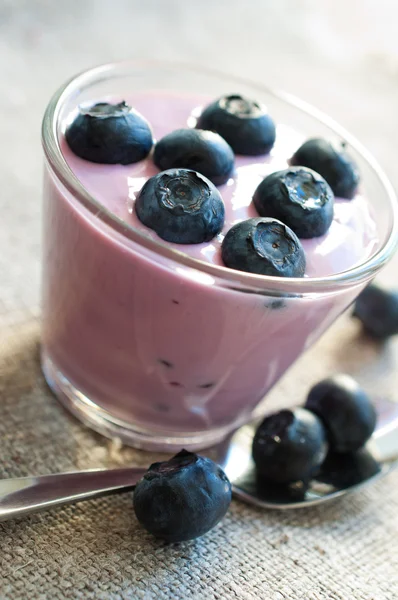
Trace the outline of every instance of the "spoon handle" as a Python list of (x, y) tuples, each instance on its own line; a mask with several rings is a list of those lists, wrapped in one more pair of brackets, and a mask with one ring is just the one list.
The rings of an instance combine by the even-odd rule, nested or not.
[(146, 471), (142, 468), (122, 468), (120, 469), (103, 469), (47, 475), (43, 476), (5, 479), (0, 480), (0, 521), (3, 521), (46, 509), (121, 491), (132, 489)]

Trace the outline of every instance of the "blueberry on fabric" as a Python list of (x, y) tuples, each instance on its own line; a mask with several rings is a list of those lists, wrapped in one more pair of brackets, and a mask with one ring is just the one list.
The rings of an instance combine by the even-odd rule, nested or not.
[(154, 463), (136, 486), (134, 493), (134, 509), (138, 520), (145, 529), (155, 536), (170, 542), (178, 542), (193, 539), (204, 534), (211, 529), (225, 516), (231, 501), (231, 484), (222, 469), (210, 459), (183, 450), (168, 461)]
[(382, 340), (386, 339), (398, 333), (398, 292), (385, 290), (374, 284), (371, 284), (364, 289), (355, 302), (353, 316), (357, 318), (361, 323), (366, 333), (375, 338)]

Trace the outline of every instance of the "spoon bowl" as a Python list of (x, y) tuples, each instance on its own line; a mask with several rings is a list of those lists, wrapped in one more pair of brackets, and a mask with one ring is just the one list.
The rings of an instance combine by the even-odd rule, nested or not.
[(385, 475), (398, 464), (398, 403), (390, 407), (395, 414), (395, 421), (377, 430), (367, 446), (355, 453), (343, 454), (329, 454), (317, 476), (309, 482), (296, 482), (289, 485), (283, 485), (262, 481), (257, 478), (254, 463), (251, 457), (251, 446), (257, 423), (246, 425), (237, 431), (230, 441), (224, 469), (232, 484), (234, 496), (248, 503), (267, 509), (287, 509), (308, 507), (332, 500), (354, 491)]

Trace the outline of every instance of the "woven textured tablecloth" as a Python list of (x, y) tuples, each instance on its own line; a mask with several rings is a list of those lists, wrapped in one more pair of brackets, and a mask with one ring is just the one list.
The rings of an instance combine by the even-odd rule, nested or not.
[[(139, 56), (177, 58), (227, 69), (294, 92), (324, 109), (350, 128), (370, 147), (396, 182), (398, 44), (393, 26), (398, 15), (393, 1), (316, 2), (311, 0), (238, 1), (204, 0), (198, 3), (178, 1), (70, 0), (64, 3), (47, 0), (0, 0), (0, 283), (0, 477), (19, 476), (88, 468), (149, 463), (152, 457), (128, 448), (122, 448), (85, 428), (62, 409), (46, 387), (39, 367), (40, 313), (39, 305), (41, 158), (39, 139), (40, 120), (49, 96), (60, 83), (80, 69), (109, 60)], [(138, 599), (345, 600), (392, 600), (398, 598), (398, 473), (394, 473), (369, 488), (325, 507), (283, 513), (257, 510), (234, 500), (226, 518), (216, 529), (196, 541), (170, 546), (154, 540), (137, 525), (129, 493), (92, 501), (0, 525), (0, 600), (71, 599), (116, 600)], [(345, 371), (355, 376), (370, 391), (396, 397), (398, 345), (394, 340), (382, 348), (361, 336), (358, 325), (346, 315), (294, 366), (269, 397), (273, 405), (301, 403), (310, 384), (333, 371)], [(397, 260), (382, 275), (385, 282), (393, 286)]]

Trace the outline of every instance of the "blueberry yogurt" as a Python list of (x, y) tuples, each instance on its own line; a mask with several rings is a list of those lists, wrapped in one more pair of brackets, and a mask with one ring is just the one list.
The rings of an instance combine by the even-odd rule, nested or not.
[[(351, 268), (373, 254), (379, 243), (377, 227), (352, 162), (335, 153), (325, 168), (325, 149), (322, 145), (322, 169), (317, 164), (316, 147), (297, 152), (306, 140), (306, 133), (275, 122), (260, 102), (235, 93), (214, 99), (155, 91), (87, 100), (66, 116), (59, 132), (59, 149), (72, 174), (101, 207), (132, 228), (182, 254), (202, 261), (196, 270), (145, 250), (100, 222), (50, 174), (45, 178), (45, 273), (43, 291), (43, 338), (45, 372), (50, 383), (58, 372), (57, 394), (69, 398), (68, 405), (94, 427), (140, 445), (197, 448), (221, 439), (238, 424), (246, 421), (265, 394), (286, 370), (354, 298), (360, 290), (350, 287), (341, 294), (284, 295), (242, 292), (237, 285), (218, 285), (218, 280), (199, 268), (204, 262), (243, 274), (302, 279), (332, 275)], [(336, 175), (345, 169), (345, 199), (336, 195)]]

